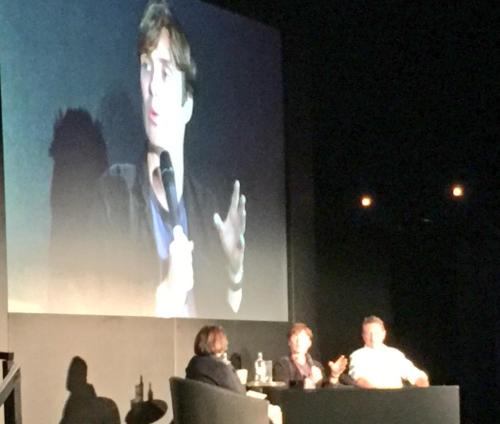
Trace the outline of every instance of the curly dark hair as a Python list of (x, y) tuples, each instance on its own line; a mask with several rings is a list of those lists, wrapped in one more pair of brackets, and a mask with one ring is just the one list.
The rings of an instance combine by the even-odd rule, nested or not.
[(146, 54), (149, 55), (157, 46), (161, 31), (164, 27), (167, 31), (170, 38), (171, 53), (177, 68), (183, 73), (185, 94), (193, 95), (196, 76), (196, 65), (194, 60), (191, 55), (191, 49), (185, 34), (172, 12), (170, 7), (165, 0), (150, 0), (146, 7), (141, 21), (139, 26), (138, 49), (138, 55)]

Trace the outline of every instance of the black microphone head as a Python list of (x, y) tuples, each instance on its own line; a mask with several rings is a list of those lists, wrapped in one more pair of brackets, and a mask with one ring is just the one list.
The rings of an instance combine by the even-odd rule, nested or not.
[(168, 152), (169, 151), (163, 150), (160, 155), (160, 169), (162, 173), (166, 170), (169, 171), (173, 171), (173, 168), (170, 156)]
[(170, 219), (173, 226), (177, 226), (180, 222), (178, 214), (178, 202), (177, 198), (175, 180), (175, 176), (170, 156), (168, 152), (164, 150), (160, 154), (160, 172), (162, 181), (165, 191), (166, 199), (168, 207), (171, 217)]

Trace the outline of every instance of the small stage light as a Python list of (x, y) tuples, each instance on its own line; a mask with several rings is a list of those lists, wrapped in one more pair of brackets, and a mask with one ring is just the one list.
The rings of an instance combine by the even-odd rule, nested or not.
[(363, 208), (370, 208), (373, 204), (373, 199), (371, 196), (367, 195), (363, 195), (362, 197), (361, 195), (360, 203)]
[(460, 184), (456, 184), (452, 186), (452, 188), (451, 192), (453, 197), (459, 199), (457, 198), (462, 198), (464, 195), (464, 190), (463, 186), (459, 185)]

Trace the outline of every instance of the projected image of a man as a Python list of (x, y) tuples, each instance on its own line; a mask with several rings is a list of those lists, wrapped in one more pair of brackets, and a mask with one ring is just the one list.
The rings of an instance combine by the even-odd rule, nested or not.
[[(196, 69), (187, 40), (166, 2), (157, 0), (148, 3), (139, 28), (139, 54), (143, 120), (146, 137), (145, 154), (138, 165), (123, 164), (113, 165), (103, 179), (102, 199), (105, 211), (102, 215), (106, 226), (116, 233), (111, 239), (118, 240), (118, 252), (123, 258), (117, 266), (123, 268), (124, 261), (130, 262), (134, 278), (147, 291), (146, 312), (154, 298), (154, 314), (162, 316), (199, 316), (198, 310), (203, 302), (210, 303), (215, 310), (208, 313), (217, 315), (219, 306), (211, 299), (199, 299), (203, 294), (210, 293), (223, 299), (223, 303), (234, 312), (238, 311), (242, 297), (242, 284), (245, 243), (244, 237), (246, 217), (245, 198), (240, 192), (239, 182), (235, 181), (226, 219), (221, 219), (214, 197), (204, 184), (200, 184), (185, 167), (184, 147), (186, 126), (192, 117)], [(173, 171), (175, 206), (169, 203), (159, 157), (167, 151)], [(175, 215), (170, 209), (176, 208)], [(153, 286), (146, 280), (153, 281)]]

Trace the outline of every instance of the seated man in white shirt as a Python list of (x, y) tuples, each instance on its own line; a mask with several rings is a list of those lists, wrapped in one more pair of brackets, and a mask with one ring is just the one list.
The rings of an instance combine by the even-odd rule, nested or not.
[(402, 352), (397, 349), (384, 344), (386, 333), (384, 322), (379, 318), (375, 316), (370, 316), (364, 319), (362, 326), (362, 336), (365, 346), (352, 353), (350, 357), (349, 374), (360, 388), (381, 388), (385, 389), (399, 388), (403, 387), (403, 381), (406, 381), (412, 385), (419, 387), (429, 387), (429, 380), (427, 374), (423, 371), (417, 368)]

